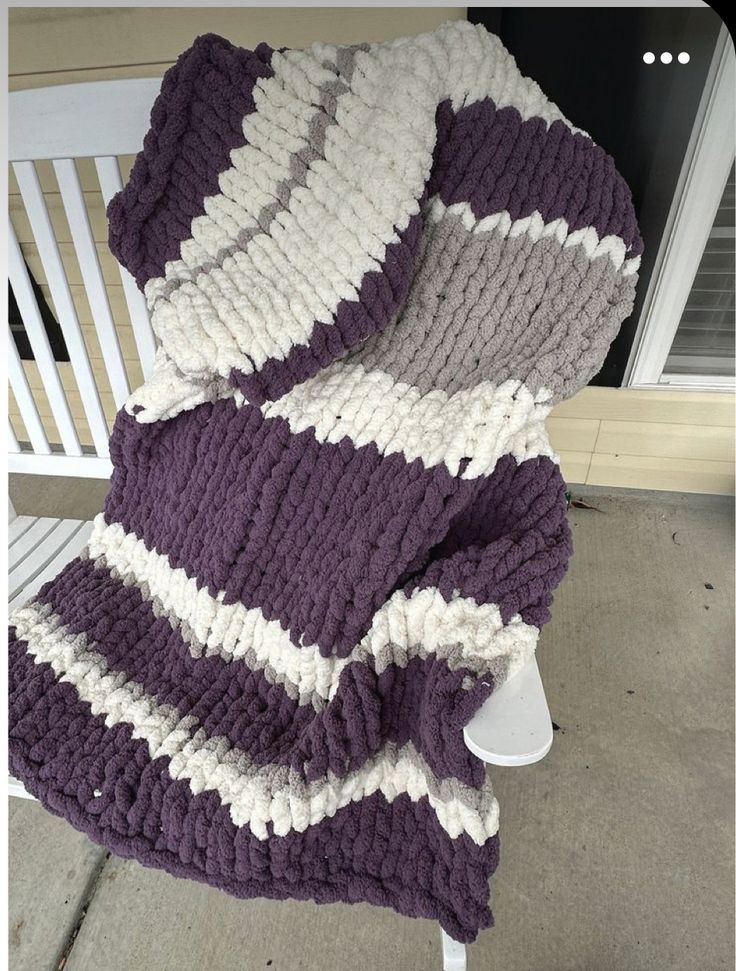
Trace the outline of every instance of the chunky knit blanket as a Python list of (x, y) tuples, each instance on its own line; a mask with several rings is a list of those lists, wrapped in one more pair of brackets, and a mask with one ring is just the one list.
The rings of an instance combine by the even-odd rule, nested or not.
[(463, 727), (493, 690), (529, 660), (571, 551), (563, 480), (544, 426), (550, 407), (587, 383), (631, 309), (641, 245), (629, 192), (609, 156), (566, 119), (486, 30), (459, 21), (422, 36), (349, 48), (317, 43), (307, 50), (240, 49), (214, 35), (201, 36), (166, 74), (129, 182), (109, 207), (110, 247), (145, 292), (159, 345), (153, 374), (118, 414), (110, 444), (115, 472), (87, 550), (11, 619), (10, 768), (43, 803), (112, 851), (243, 896), (367, 902), (438, 920), (454, 939), (469, 941), (491, 921), (488, 882), (498, 860), (498, 807), (482, 763), (463, 746)]

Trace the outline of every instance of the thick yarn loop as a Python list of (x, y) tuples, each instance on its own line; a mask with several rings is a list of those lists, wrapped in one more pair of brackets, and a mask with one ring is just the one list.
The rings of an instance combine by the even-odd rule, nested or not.
[(150, 129), (131, 172), (127, 192), (119, 194), (111, 201), (108, 212), (110, 223), (110, 248), (136, 279), (140, 287), (152, 276), (162, 272), (166, 261), (178, 257), (180, 243), (189, 236), (192, 219), (204, 213), (203, 203), (206, 196), (217, 191), (219, 173), (227, 166), (231, 150), (243, 144), (243, 117), (254, 110), (253, 91), (258, 78), (271, 77), (270, 58), (273, 50), (263, 43), (252, 52), (237, 48), (216, 35), (204, 35), (178, 59), (176, 65), (165, 74), (160, 94), (152, 109)]
[(10, 619), (10, 768), (44, 804), (114, 852), (238, 895), (369, 903), (437, 920), (457, 940), (470, 941), (491, 922), (488, 881), (498, 862), (499, 808), (483, 765), (464, 745), (463, 728), (493, 691), (530, 660), (571, 552), (564, 483), (544, 425), (553, 403), (574, 393), (594, 375), (633, 300), (642, 245), (628, 189), (607, 153), (571, 125), (485, 29), (457, 22), (420, 37), (346, 47), (318, 43), (306, 51), (242, 50), (211, 34), (198, 38), (166, 75), (128, 184), (109, 206), (110, 247), (146, 294), (158, 343), (154, 371), (117, 415), (110, 448), (114, 469), (109, 493), (86, 550)]

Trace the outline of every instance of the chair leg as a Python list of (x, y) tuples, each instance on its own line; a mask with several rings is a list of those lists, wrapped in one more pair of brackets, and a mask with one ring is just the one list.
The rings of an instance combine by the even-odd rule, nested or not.
[(464, 944), (454, 940), (441, 928), (441, 934), (443, 958), (443, 971), (467, 971), (467, 963), (466, 948)]

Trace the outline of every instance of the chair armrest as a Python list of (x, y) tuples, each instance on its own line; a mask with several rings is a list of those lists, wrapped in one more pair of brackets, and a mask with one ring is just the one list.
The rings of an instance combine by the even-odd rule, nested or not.
[(470, 751), (487, 763), (503, 766), (521, 766), (539, 761), (548, 753), (553, 741), (552, 723), (536, 658), (532, 657), (518, 673), (494, 691), (464, 729), (465, 742)]
[(10, 796), (35, 800), (35, 797), (28, 792), (20, 781), (9, 775), (8, 777), (7, 794)]

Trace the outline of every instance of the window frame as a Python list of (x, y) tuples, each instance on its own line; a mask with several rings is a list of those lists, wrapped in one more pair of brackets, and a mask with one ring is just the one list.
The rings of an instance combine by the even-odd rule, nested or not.
[(734, 116), (734, 90), (736, 86), (736, 61), (733, 43), (724, 24), (719, 35), (687, 151), (648, 289), (623, 382), (624, 386), (635, 388), (695, 388), (699, 390), (735, 390), (736, 382), (733, 376), (666, 373), (665, 366), (713, 224), (734, 159), (736, 144), (736, 124)]

